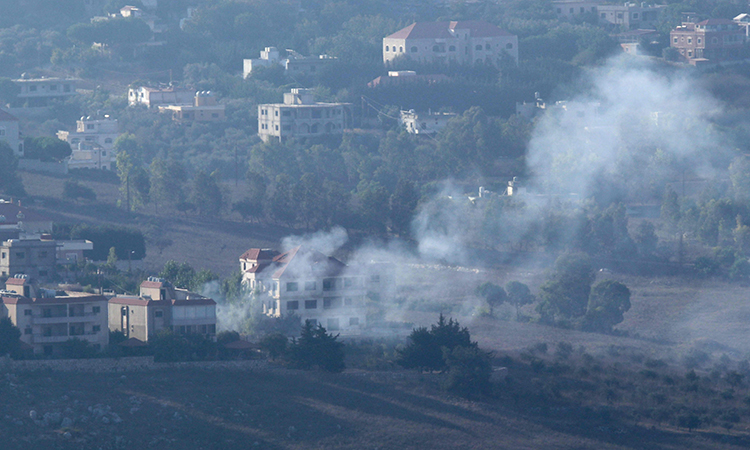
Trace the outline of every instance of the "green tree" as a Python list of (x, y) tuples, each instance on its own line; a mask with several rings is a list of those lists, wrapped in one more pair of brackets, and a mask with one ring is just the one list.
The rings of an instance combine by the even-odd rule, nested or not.
[(82, 199), (92, 201), (96, 201), (96, 195), (92, 189), (88, 187), (82, 185), (77, 182), (73, 181), (65, 181), (62, 194), (64, 198), (73, 200)]
[(605, 332), (611, 332), (614, 326), (620, 323), (624, 320), (624, 313), (628, 311), (631, 307), (630, 298), (631, 294), (628, 288), (623, 284), (619, 282), (611, 280), (605, 280), (596, 284), (592, 289), (587, 308), (584, 328), (594, 331)]
[[(126, 150), (121, 150), (117, 152), (116, 161), (116, 165), (121, 184), (120, 190), (121, 194), (125, 196), (125, 200), (126, 210), (129, 212), (133, 211), (131, 204), (131, 181), (134, 165), (131, 155)], [(116, 141), (115, 145), (117, 148), (117, 144), (122, 136)]]
[(490, 315), (494, 317), (494, 308), (507, 301), (507, 293), (502, 287), (490, 282), (484, 282), (476, 288), (476, 293), (480, 296), (485, 299), (490, 308)]
[(158, 211), (160, 205), (164, 206), (168, 204), (174, 206), (185, 200), (184, 187), (184, 182), (186, 175), (184, 167), (177, 161), (172, 159), (164, 160), (157, 157), (153, 159), (150, 168), (150, 174), (149, 197), (154, 203), (154, 207)]
[(185, 262), (179, 263), (173, 260), (169, 260), (164, 265), (158, 276), (168, 281), (177, 287), (188, 289), (193, 287), (196, 275), (195, 269)]
[(340, 372), (344, 370), (345, 366), (344, 360), (345, 356), (344, 351), (344, 344), (337, 341), (338, 335), (334, 336), (328, 333), (325, 328), (318, 324), (317, 326), (310, 321), (306, 321), (302, 327), (300, 337), (292, 341), (289, 350), (289, 356), (291, 364), (295, 367), (307, 370), (317, 367), (328, 372)]
[(31, 159), (37, 159), (41, 161), (60, 161), (71, 155), (72, 151), (70, 144), (55, 137), (43, 136), (45, 137), (26, 137), (24, 140), (24, 157)]
[(193, 184), (193, 202), (201, 215), (208, 215), (218, 217), (220, 213), (224, 201), (222, 193), (218, 184), (219, 174), (217, 170), (209, 174), (201, 170), (196, 173)]
[(399, 178), (393, 193), (390, 198), (390, 210), (391, 228), (393, 232), (401, 236), (406, 237), (410, 236), (410, 225), (419, 199), (413, 182)]
[(554, 270), (550, 278), (540, 288), (540, 304), (536, 307), (544, 322), (551, 323), (557, 318), (569, 320), (585, 315), (592, 283), (595, 277), (589, 258), (583, 253), (569, 253), (561, 256), (556, 260)]
[(449, 391), (467, 397), (472, 397), (478, 394), (487, 394), (490, 390), (490, 377), (492, 372), (492, 368), (490, 360), (490, 354), (476, 347), (457, 346), (451, 350), (446, 347), (443, 348), (443, 358), (447, 367), (448, 375), (444, 384), (444, 388)]
[(4, 193), (10, 195), (26, 195), (21, 179), (18, 177), (17, 170), (18, 161), (13, 150), (5, 141), (0, 141), (0, 193)]
[(443, 370), (447, 368), (443, 349), (451, 351), (457, 347), (477, 348), (476, 342), (472, 342), (467, 328), (461, 328), (458, 322), (450, 318), (447, 322), (441, 313), (437, 324), (433, 324), (430, 329), (420, 327), (413, 330), (408, 339), (408, 343), (403, 349), (399, 351), (397, 363), (406, 368), (414, 368), (420, 370)]
[(262, 350), (266, 352), (271, 359), (274, 360), (285, 355), (287, 351), (289, 343), (289, 339), (283, 334), (278, 332), (274, 332), (266, 335), (260, 340), (259, 344)]
[(19, 329), (12, 323), (11, 319), (7, 317), (3, 317), (0, 321), (0, 355), (13, 355), (19, 350), (21, 333)]
[(115, 247), (110, 247), (106, 263), (109, 268), (113, 270), (116, 269), (118, 259)]
[(676, 231), (681, 218), (680, 206), (677, 194), (668, 186), (666, 187), (662, 201), (661, 210), (661, 218), (673, 233)]
[(654, 225), (651, 221), (643, 220), (638, 226), (635, 231), (634, 240), (638, 248), (639, 255), (646, 257), (651, 256), (656, 252), (658, 242), (658, 238), (656, 234)]
[(520, 307), (530, 304), (534, 301), (534, 297), (527, 285), (518, 281), (511, 281), (506, 284), (505, 288), (507, 295), (507, 302), (514, 306), (516, 310), (516, 320), (520, 320)]
[(733, 160), (729, 167), (729, 175), (731, 182), (735, 200), (747, 204), (750, 200), (750, 160), (745, 156), (740, 156)]

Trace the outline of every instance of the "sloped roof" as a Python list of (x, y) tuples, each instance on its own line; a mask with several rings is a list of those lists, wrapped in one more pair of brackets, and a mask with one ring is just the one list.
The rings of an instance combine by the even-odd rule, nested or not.
[(251, 248), (241, 255), (239, 259), (246, 260), (271, 260), (278, 255), (277, 251), (269, 249)]
[(7, 112), (7, 111), (0, 109), (0, 121), (18, 121), (18, 119), (14, 116)]
[(298, 246), (274, 258), (274, 263), (280, 267), (273, 273), (273, 278), (280, 278), (285, 275), (292, 278), (298, 278), (308, 276), (332, 276), (341, 272), (347, 266), (335, 258), (327, 256), (315, 250)]
[(727, 19), (708, 19), (698, 23), (697, 25), (705, 26), (706, 25), (736, 25), (736, 23), (731, 20)]
[(511, 36), (512, 34), (506, 31), (500, 29), (496, 26), (485, 21), (444, 21), (442, 22), (416, 22), (386, 37), (393, 39), (428, 39), (453, 38), (454, 36), (451, 31), (459, 29), (462, 30), (469, 29), (472, 37), (482, 37)]

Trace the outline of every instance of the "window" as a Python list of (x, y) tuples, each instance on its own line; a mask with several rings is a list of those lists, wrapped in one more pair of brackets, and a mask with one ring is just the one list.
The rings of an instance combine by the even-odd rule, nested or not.
[(291, 311), (300, 309), (299, 308), (299, 301), (288, 301), (287, 304), (287, 310)]
[(63, 87), (63, 91), (66, 92), (66, 93), (71, 91), (71, 88), (69, 84), (65, 84)]
[(349, 319), (349, 325), (352, 326), (358, 326), (359, 324), (359, 318), (357, 317), (353, 317)]
[(353, 304), (353, 298), (352, 298), (348, 297), (350, 298), (345, 298), (344, 303), (345, 306), (352, 306)]
[(370, 280), (371, 283), (379, 283), (380, 281), (380, 275), (371, 275)]
[(93, 124), (87, 124), (86, 127), (87, 130), (93, 130), (95, 129), (95, 125)]
[(92, 332), (95, 333), (99, 333), (101, 331), (101, 327), (98, 325), (94, 325), (92, 328)]
[(440, 52), (440, 46), (436, 45), (434, 45), (432, 49), (433, 52)]
[(332, 318), (327, 320), (327, 329), (330, 330), (334, 331), (339, 330), (340, 327), (338, 318)]
[(475, 48), (475, 50), (480, 51), (482, 50), (482, 45), (476, 45)]
[(327, 298), (323, 300), (323, 308), (326, 309), (330, 309), (332, 306), (332, 299), (328, 298)]
[(106, 151), (102, 151), (101, 154), (102, 156), (106, 156)]
[(506, 49), (511, 49), (513, 48), (513, 44), (511, 43), (507, 43), (506, 45)]
[(282, 112), (282, 116), (283, 116), (287, 117), (291, 115), (291, 111), (285, 110), (283, 111)]
[(315, 291), (316, 289), (316, 282), (314, 281), (306, 281), (304, 287), (305, 291)]
[(345, 278), (344, 281), (344, 287), (350, 287), (354, 285), (354, 279), (352, 278)]
[(32, 310), (30, 309), (25, 309), (24, 311), (24, 315), (27, 316), (31, 316), (32, 314)]
[(308, 319), (304, 322), (308, 322), (313, 326), (317, 326), (318, 323), (316, 319)]
[(113, 142), (112, 138), (105, 138), (104, 142), (108, 144), (112, 143)]
[(101, 310), (101, 307), (99, 306), (96, 306), (92, 307), (92, 313), (95, 314), (99, 314)]
[(450, 46), (449, 47), (449, 51), (453, 52), (456, 51), (456, 47), (452, 45)]
[(687, 40), (688, 44), (691, 44), (692, 42), (692, 38), (690, 37), (689, 36)]
[(27, 335), (31, 335), (32, 333), (32, 328), (30, 327), (26, 327), (24, 331), (24, 334)]
[(57, 91), (58, 86), (56, 85), (51, 85), (50, 87), (50, 91)]
[(388, 45), (387, 47), (386, 45), (385, 50), (387, 52), (390, 50)]
[(580, 13), (584, 13), (585, 12), (585, 8), (584, 7), (580, 7)]
[(31, 85), (33, 86), (29, 86), (29, 91), (32, 92), (36, 92), (37, 90), (37, 86)]
[(163, 311), (161, 310), (155, 310), (154, 315), (154, 317), (159, 318), (163, 317)]
[(25, 253), (23, 252), (17, 252), (16, 255), (17, 258), (20, 259), (24, 259), (25, 257)]
[(606, 18), (606, 13), (601, 13), (601, 18), (604, 19)]
[(617, 13), (617, 18), (619, 19), (623, 19), (623, 13)]
[(399, 52), (403, 53), (404, 51), (402, 46), (399, 47)]
[(212, 118), (218, 118), (219, 116), (219, 114), (217, 113), (212, 113)]
[(0, 259), (6, 259), (6, 253), (4, 252), (2, 252)]
[(323, 291), (332, 291), (336, 290), (336, 279), (334, 278), (328, 278), (323, 280)]
[(287, 282), (286, 285), (286, 291), (289, 292), (294, 292), (298, 291), (298, 283), (296, 282)]
[(279, 111), (277, 110), (275, 110), (275, 116), (278, 117), (279, 115)]
[(491, 48), (490, 44), (488, 43), (486, 43), (485, 46), (485, 50), (490, 50)]
[(418, 52), (418, 48), (416, 46), (412, 46), (410, 51), (413, 53), (414, 53)]
[(633, 13), (632, 16), (633, 19), (638, 19), (638, 13)]
[(305, 309), (317, 309), (317, 300), (306, 300), (305, 303)]

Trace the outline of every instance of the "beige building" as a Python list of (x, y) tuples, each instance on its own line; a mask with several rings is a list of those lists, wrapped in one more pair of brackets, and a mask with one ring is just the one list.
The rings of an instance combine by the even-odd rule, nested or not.
[(240, 257), (240, 267), (245, 285), (257, 293), (262, 313), (274, 317), (295, 315), (323, 326), (329, 331), (357, 334), (366, 324), (366, 303), (368, 298), (378, 300), (390, 294), (394, 284), (392, 276), (385, 270), (386, 266), (351, 267), (334, 258), (311, 249), (298, 246), (284, 253), (266, 249), (251, 248)]
[(258, 104), (258, 134), (265, 143), (274, 137), (280, 140), (291, 137), (312, 137), (326, 135), (342, 134), (347, 124), (347, 113), (346, 108), (351, 104), (345, 103), (330, 103), (314, 102), (313, 91), (309, 89), (293, 88), (290, 93), (284, 93), (283, 104)]
[(0, 243), (0, 276), (12, 276), (16, 274), (27, 274), (34, 278), (45, 279), (54, 277), (56, 273), (57, 253), (57, 245), (56, 241), (49, 239), (10, 239)]
[(391, 64), (394, 60), (403, 58), (424, 63), (454, 63), (468, 65), (478, 63), (497, 64), (507, 55), (518, 61), (518, 41), (517, 37), (485, 21), (451, 21), (449, 22), (417, 22), (388, 36), (383, 39), (383, 60), (386, 65)]
[(163, 329), (169, 329), (178, 334), (201, 334), (213, 338), (216, 333), (216, 304), (214, 300), (183, 289), (176, 288), (166, 281), (155, 277), (150, 278), (141, 283), (139, 296), (117, 296), (109, 299), (109, 330), (122, 332), (126, 337), (146, 342), (153, 336)]
[(18, 275), (7, 280), (5, 290), (0, 292), (4, 313), (21, 332), (21, 341), (31, 346), (34, 353), (49, 355), (59, 354), (61, 346), (67, 341), (74, 338), (88, 341), (98, 350), (103, 350), (108, 344), (109, 335), (107, 327), (107, 297), (80, 292), (60, 291), (40, 289), (34, 281), (26, 275)]
[(47, 106), (51, 100), (63, 100), (77, 94), (76, 89), (78, 80), (70, 78), (22, 78), (13, 80), (20, 90), (15, 103), (19, 106), (25, 106), (34, 107)]
[(168, 105), (189, 105), (194, 102), (195, 92), (191, 90), (172, 87), (162, 88), (155, 88), (142, 86), (135, 88), (130, 88), (128, 92), (128, 104), (131, 106), (140, 105), (144, 105), (148, 107), (154, 107)]
[(5, 111), (0, 109), (0, 141), (3, 141), (7, 143), (13, 151), (15, 156), (21, 159), (24, 155), (23, 141), (20, 136), (19, 127), (19, 122), (16, 117)]
[(115, 170), (115, 156), (114, 143), (120, 135), (117, 119), (112, 119), (106, 114), (102, 119), (83, 117), (77, 121), (76, 129), (73, 133), (62, 129), (57, 134), (58, 138), (67, 142), (71, 145), (72, 152), (68, 162), (68, 169), (82, 169)]
[(225, 119), (225, 105), (217, 103), (216, 99), (212, 92), (208, 91), (200, 91), (195, 93), (194, 101), (192, 105), (175, 105), (159, 106), (159, 111), (164, 113), (171, 112), (173, 120), (178, 122), (197, 121), (221, 121)]
[(625, 3), (614, 5), (600, 5), (598, 8), (599, 22), (620, 25), (627, 29), (651, 29), (655, 28), (659, 25), (660, 15), (667, 5), (655, 5), (643, 3)]

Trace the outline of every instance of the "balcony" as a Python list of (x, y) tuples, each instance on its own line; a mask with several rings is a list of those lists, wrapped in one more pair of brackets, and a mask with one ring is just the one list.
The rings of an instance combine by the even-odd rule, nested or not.
[(31, 323), (37, 325), (46, 324), (52, 324), (74, 322), (96, 322), (101, 313), (86, 313), (82, 314), (78, 314), (69, 316), (68, 315), (50, 316), (33, 315)]
[(36, 344), (55, 343), (61, 343), (65, 342), (72, 337), (66, 335), (46, 336), (37, 336), (32, 337), (32, 342)]

